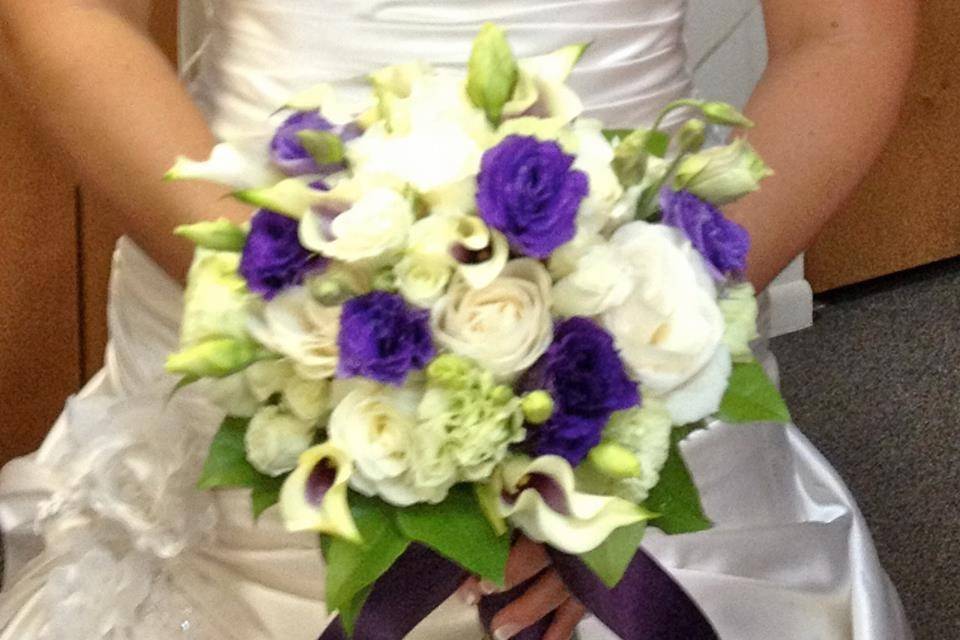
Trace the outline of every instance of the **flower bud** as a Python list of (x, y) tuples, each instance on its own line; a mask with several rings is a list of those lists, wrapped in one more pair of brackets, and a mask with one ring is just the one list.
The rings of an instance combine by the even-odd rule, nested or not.
[(459, 388), (464, 386), (469, 376), (474, 372), (475, 368), (470, 360), (453, 354), (444, 354), (434, 359), (428, 366), (426, 372), (429, 381), (440, 386), (448, 388)]
[(536, 425), (542, 424), (548, 421), (554, 412), (554, 401), (547, 391), (539, 390), (529, 393), (524, 396), (522, 400), (521, 406), (526, 422)]
[(264, 350), (252, 341), (229, 338), (209, 340), (182, 350), (169, 356), (166, 362), (166, 370), (170, 373), (197, 378), (222, 378), (242, 370), (265, 356)]
[(754, 123), (733, 106), (727, 103), (719, 102), (705, 102), (700, 107), (701, 111), (710, 123), (719, 125), (748, 128), (754, 127)]
[(690, 156), (682, 161), (675, 177), (674, 186), (675, 190), (686, 190), (700, 198), (717, 205), (725, 204), (736, 200), (760, 188), (760, 180), (773, 174), (760, 157), (744, 139), (738, 139), (729, 145), (711, 148)]
[(696, 119), (691, 119), (684, 123), (678, 134), (678, 140), (682, 149), (689, 152), (695, 152), (701, 150), (706, 140), (706, 125), (702, 120)]
[(199, 247), (219, 251), (237, 252), (242, 250), (246, 241), (247, 233), (244, 229), (224, 218), (212, 221), (203, 221), (192, 224), (178, 226), (174, 231), (175, 235), (188, 239)]
[(628, 448), (618, 443), (607, 441), (600, 444), (592, 449), (588, 455), (589, 462), (599, 471), (610, 478), (617, 479), (635, 478), (641, 476), (641, 467), (638, 457)]

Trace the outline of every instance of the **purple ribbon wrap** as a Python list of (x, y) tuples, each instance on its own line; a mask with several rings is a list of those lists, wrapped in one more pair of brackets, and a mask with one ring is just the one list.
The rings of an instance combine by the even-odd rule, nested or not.
[[(613, 589), (609, 588), (577, 557), (551, 550), (553, 565), (571, 593), (602, 622), (623, 640), (719, 640), (716, 631), (689, 595), (641, 548), (631, 562), (622, 580)], [(468, 576), (465, 570), (424, 546), (415, 544), (411, 546), (375, 584), (357, 620), (353, 640), (401, 640), (435, 609), (453, 594)], [(496, 613), (518, 597), (536, 577), (510, 591), (486, 597), (480, 603), (480, 619), (487, 630)], [(552, 615), (514, 637), (518, 640), (540, 640), (552, 621)], [(350, 640), (337, 617), (318, 640)]]

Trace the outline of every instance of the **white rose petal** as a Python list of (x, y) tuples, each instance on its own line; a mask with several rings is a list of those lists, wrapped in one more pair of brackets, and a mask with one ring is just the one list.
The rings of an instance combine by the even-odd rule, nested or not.
[(634, 290), (622, 304), (607, 311), (603, 317), (603, 324), (614, 337), (622, 358), (636, 379), (654, 394), (664, 396), (691, 380), (715, 357), (723, 336), (724, 321), (716, 301), (716, 291), (701, 258), (677, 230), (641, 222), (634, 222), (620, 228), (611, 239), (611, 245), (621, 256), (634, 279)]
[(251, 334), (260, 342), (272, 350), (284, 355), (293, 361), (296, 373), (302, 377), (315, 380), (330, 378), (335, 373), (338, 362), (337, 338), (339, 331), (340, 307), (325, 307), (317, 302), (304, 287), (295, 287), (281, 293), (264, 305), (260, 315), (251, 319), (249, 326)]
[(400, 293), (412, 304), (424, 307), (430, 307), (443, 295), (452, 273), (452, 268), (450, 260), (429, 255), (419, 254), (412, 254), (403, 258), (394, 268), (394, 273), (397, 279), (397, 286)]
[(732, 362), (729, 350), (724, 344), (720, 344), (707, 364), (696, 374), (681, 386), (667, 393), (663, 398), (667, 410), (674, 424), (683, 425), (696, 422), (717, 412), (727, 388), (732, 369)]
[(446, 497), (449, 486), (425, 486), (417, 484), (415, 474), (415, 444), (414, 433), (417, 426), (417, 405), (421, 395), (416, 390), (391, 388), (370, 384), (357, 387), (339, 402), (331, 415), (328, 425), (329, 440), (354, 460), (354, 472), (350, 480), (351, 487), (364, 495), (377, 496), (396, 506), (406, 506), (421, 502), (438, 503)]
[(551, 295), (551, 280), (546, 270), (539, 262), (528, 259), (519, 259), (508, 263), (498, 278), (482, 289), (473, 289), (463, 280), (455, 281), (434, 308), (431, 320), (434, 336), (439, 343), (453, 352), (471, 359), (501, 379), (512, 378), (533, 364), (546, 350), (552, 340)]
[(267, 406), (259, 410), (250, 421), (244, 438), (247, 459), (258, 471), (273, 477), (277, 477), (295, 468), (300, 455), (311, 446), (316, 427), (315, 423), (308, 422), (286, 413), (276, 406)]
[(633, 290), (633, 280), (618, 253), (611, 249), (608, 245), (603, 244), (592, 247), (578, 261), (576, 270), (555, 284), (553, 295), (554, 299), (553, 310), (561, 316), (594, 316), (623, 303)]

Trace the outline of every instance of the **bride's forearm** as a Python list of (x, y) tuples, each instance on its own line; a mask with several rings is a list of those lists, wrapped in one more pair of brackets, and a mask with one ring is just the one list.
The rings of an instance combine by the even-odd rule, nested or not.
[(754, 238), (748, 275), (758, 289), (766, 286), (794, 257), (807, 249), (823, 226), (861, 180), (881, 150), (897, 116), (912, 57), (915, 0), (845, 0), (841, 3), (832, 0), (798, 3), (793, 0), (765, 0), (771, 52), (769, 65), (746, 110), (757, 125), (747, 136), (777, 174), (764, 182), (763, 189), (731, 207), (729, 214), (746, 226)]
[(223, 189), (209, 184), (165, 183), (160, 179), (178, 153), (204, 157), (214, 143), (212, 134), (167, 61), (132, 15), (124, 15), (108, 3), (59, 1), (7, 0), (0, 7), (7, 61), (4, 66), (6, 85), (21, 99), (37, 123), (76, 166), (83, 181), (106, 195), (124, 216), (124, 229), (172, 274), (181, 276), (189, 259), (190, 247), (169, 232), (176, 225), (199, 216), (240, 215), (241, 207), (221, 199)]

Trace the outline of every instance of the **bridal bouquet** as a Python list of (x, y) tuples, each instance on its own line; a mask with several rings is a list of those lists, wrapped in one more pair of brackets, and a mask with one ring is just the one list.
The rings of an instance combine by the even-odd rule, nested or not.
[[(187, 285), (181, 349), (167, 364), (187, 384), (203, 379), (229, 413), (212, 445), (200, 487), (251, 487), (255, 515), (275, 504), (290, 531), (319, 531), (326, 568), (328, 608), (341, 616), (324, 637), (401, 638), (470, 573), (502, 585), (510, 543), (518, 532), (547, 545), (569, 589), (623, 638), (712, 637), (709, 622), (639, 546), (647, 525), (671, 534), (709, 527), (678, 444), (713, 417), (729, 422), (782, 421), (790, 418), (776, 390), (750, 354), (758, 314), (753, 289), (742, 281), (750, 237), (717, 208), (756, 189), (768, 170), (745, 141), (704, 149), (708, 126), (748, 127), (751, 123), (729, 105), (691, 100), (672, 103), (650, 129), (606, 132), (600, 122), (582, 117), (582, 100), (564, 83), (586, 47), (574, 45), (540, 57), (516, 60), (502, 31), (488, 24), (476, 39), (466, 75), (421, 64), (402, 64), (373, 72), (369, 97), (348, 102), (324, 85), (290, 99), (272, 136), (218, 145), (205, 163), (180, 158), (167, 178), (216, 180), (231, 186), (235, 197), (260, 208), (248, 223), (202, 222), (177, 229), (198, 246)], [(666, 130), (664, 118), (683, 108), (690, 119)]]

